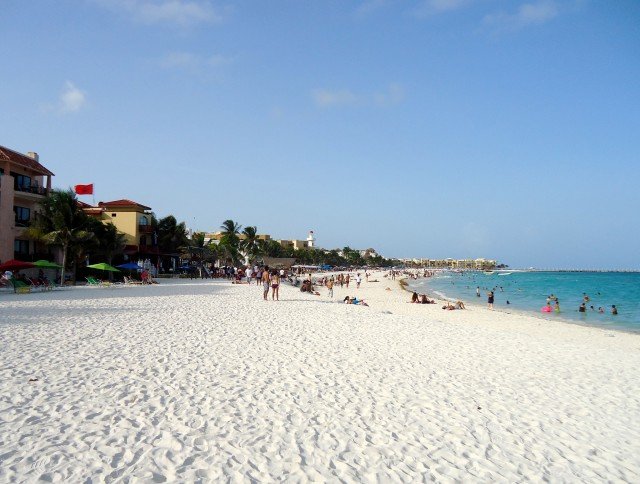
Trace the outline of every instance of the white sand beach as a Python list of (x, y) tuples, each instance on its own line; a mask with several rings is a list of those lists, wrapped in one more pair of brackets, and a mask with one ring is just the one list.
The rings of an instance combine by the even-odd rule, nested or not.
[[(335, 299), (304, 294), (284, 284), (279, 302), (261, 300), (261, 286), (233, 285), (225, 281), (164, 281), (156, 286), (123, 287), (115, 289), (82, 288), (27, 295), (0, 294), (0, 482), (46, 481), (55, 482), (263, 482), (289, 480), (296, 482), (401, 482), (432, 481), (497, 482), (532, 481), (571, 482), (640, 481), (640, 336), (476, 308), (444, 312), (439, 305), (408, 305), (409, 294), (378, 272), (378, 283), (363, 282), (360, 290), (335, 287)], [(365, 298), (370, 307), (341, 304), (346, 294)]]

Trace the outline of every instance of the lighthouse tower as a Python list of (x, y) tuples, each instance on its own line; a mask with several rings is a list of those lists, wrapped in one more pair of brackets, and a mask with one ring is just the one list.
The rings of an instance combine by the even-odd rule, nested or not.
[(315, 241), (314, 232), (311, 230), (310, 229), (307, 239), (307, 247), (312, 248), (315, 246)]

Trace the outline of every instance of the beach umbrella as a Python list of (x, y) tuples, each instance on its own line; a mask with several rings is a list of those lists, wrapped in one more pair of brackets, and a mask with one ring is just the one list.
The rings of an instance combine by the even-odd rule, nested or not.
[(121, 272), (116, 268), (108, 264), (104, 263), (98, 263), (96, 264), (88, 265), (87, 268), (89, 268), (106, 271), (113, 272)]
[(0, 265), (0, 271), (12, 271), (26, 269), (35, 267), (33, 263), (27, 262), (12, 259), (7, 261)]
[(141, 270), (144, 268), (134, 262), (129, 262), (116, 266), (116, 267), (121, 269), (134, 270)]
[(58, 264), (44, 260), (39, 260), (35, 262), (32, 264), (36, 267), (41, 268), (62, 268), (62, 266)]

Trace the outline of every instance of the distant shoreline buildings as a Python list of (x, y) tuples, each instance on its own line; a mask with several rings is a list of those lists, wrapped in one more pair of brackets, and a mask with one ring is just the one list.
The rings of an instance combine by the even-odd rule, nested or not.
[[(28, 151), (25, 155), (0, 145), (0, 262), (12, 259), (27, 260), (37, 258), (46, 258), (48, 250), (23, 235), (37, 212), (39, 204), (48, 196), (52, 188), (53, 173), (41, 164), (37, 153)], [(128, 199), (121, 199), (108, 202), (100, 202), (94, 206), (78, 200), (79, 207), (88, 215), (96, 218), (105, 223), (113, 223), (118, 231), (124, 234), (127, 240), (124, 254), (130, 258), (160, 255), (152, 228), (151, 221), (153, 214), (150, 207)], [(476, 259), (438, 259), (413, 258), (409, 259), (390, 259), (413, 267), (459, 269), (488, 270), (496, 268), (496, 261), (482, 258)], [(275, 240), (282, 248), (297, 250), (314, 249), (328, 254), (331, 250), (318, 247), (314, 231), (310, 230), (306, 239), (274, 239), (268, 234), (258, 234), (257, 239), (265, 241)], [(204, 242), (218, 244), (222, 238), (223, 232), (205, 232)], [(364, 259), (383, 257), (372, 248), (354, 250)], [(334, 249), (340, 257), (345, 257), (343, 249)], [(245, 238), (244, 234), (238, 234), (241, 241)]]

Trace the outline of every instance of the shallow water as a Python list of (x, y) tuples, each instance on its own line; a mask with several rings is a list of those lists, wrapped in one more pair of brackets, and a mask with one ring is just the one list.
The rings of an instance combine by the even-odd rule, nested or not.
[[(411, 287), (417, 291), (440, 295), (452, 299), (460, 299), (468, 303), (486, 304), (488, 291), (495, 288), (495, 309), (510, 309), (528, 312), (550, 319), (566, 319), (584, 324), (640, 332), (640, 273), (600, 272), (516, 272), (506, 275), (498, 271), (488, 275), (482, 272), (467, 272), (463, 273), (445, 272), (432, 278), (409, 281)], [(546, 298), (553, 293), (560, 301), (561, 313), (542, 313), (541, 308), (546, 305)], [(579, 313), (578, 309), (583, 300), (584, 294), (589, 296), (586, 313)], [(614, 303), (618, 309), (618, 315), (611, 315), (611, 307)], [(481, 297), (476, 296), (476, 287), (480, 287)], [(600, 307), (606, 311), (603, 315), (597, 311)]]

